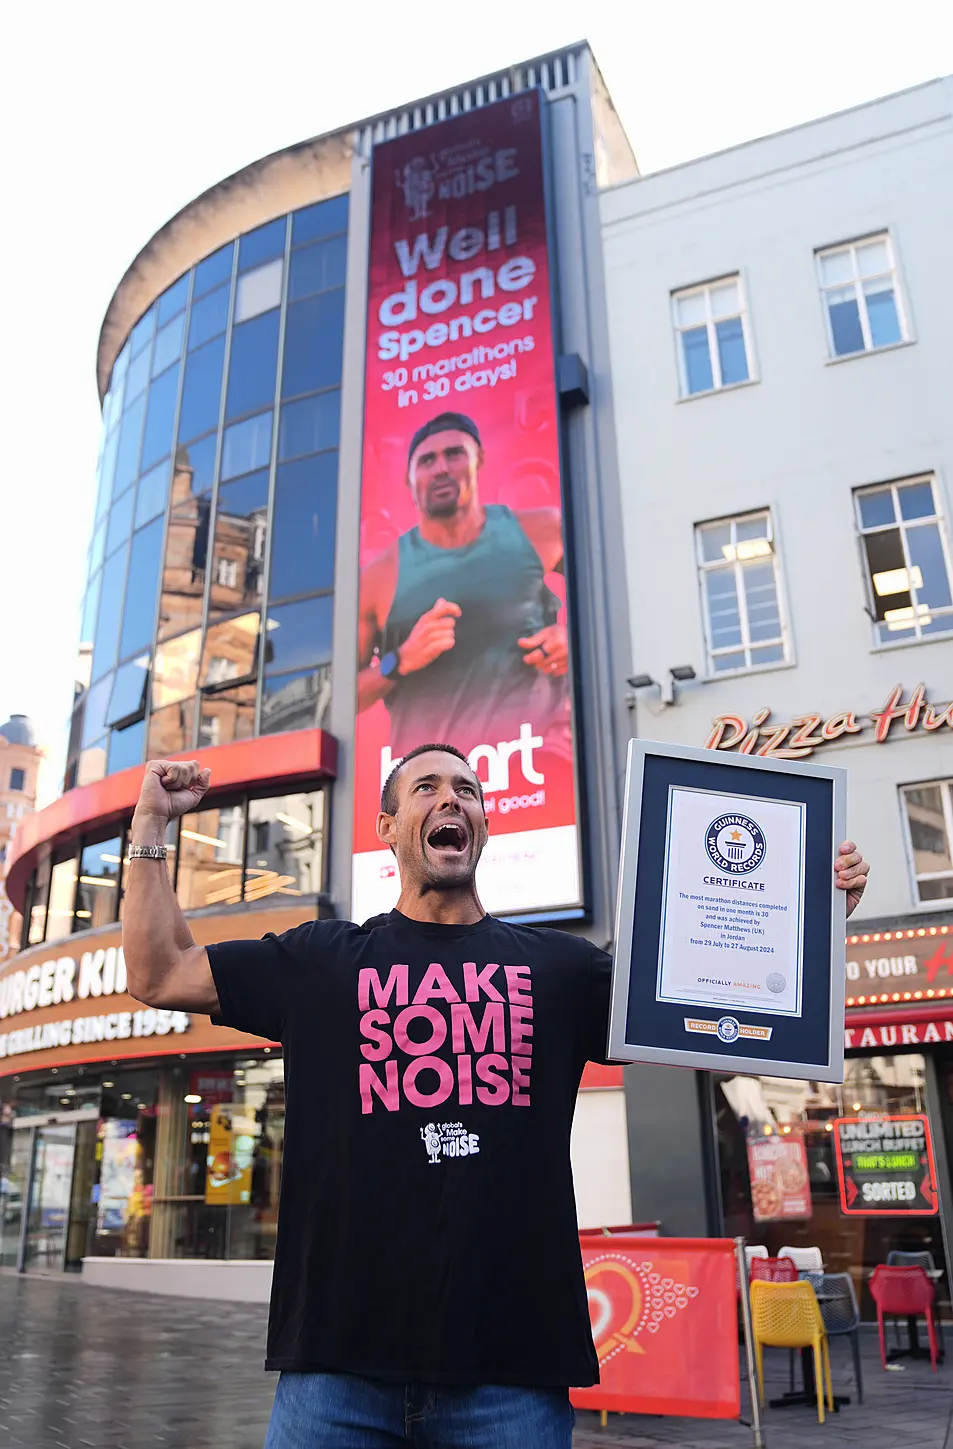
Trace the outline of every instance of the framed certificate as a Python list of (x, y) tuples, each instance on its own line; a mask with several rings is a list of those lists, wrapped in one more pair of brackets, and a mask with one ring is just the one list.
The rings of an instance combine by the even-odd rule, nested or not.
[(846, 834), (846, 769), (635, 740), (629, 743), (608, 1047), (613, 1060), (651, 1062), (837, 1082), (843, 1081), (846, 896), (834, 885), (833, 860)]

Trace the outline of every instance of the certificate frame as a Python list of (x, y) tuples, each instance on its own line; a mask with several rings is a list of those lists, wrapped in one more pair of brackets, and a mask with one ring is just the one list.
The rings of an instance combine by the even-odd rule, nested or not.
[[(843, 1082), (846, 975), (846, 894), (834, 886), (832, 866), (838, 846), (846, 838), (847, 770), (840, 767), (715, 751), (633, 738), (628, 748), (607, 1052), (615, 1062), (645, 1062), (831, 1082)], [(799, 955), (796, 1011), (757, 1010), (755, 1004), (718, 1004), (712, 1000), (673, 999), (662, 992), (662, 966), (673, 791), (749, 798), (753, 804), (798, 805), (803, 811)]]

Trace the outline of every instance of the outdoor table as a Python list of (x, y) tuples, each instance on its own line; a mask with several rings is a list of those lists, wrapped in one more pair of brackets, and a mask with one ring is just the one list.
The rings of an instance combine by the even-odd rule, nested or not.
[[(808, 1406), (817, 1409), (817, 1391), (813, 1349), (808, 1346), (800, 1349), (804, 1389), (786, 1392), (778, 1398), (769, 1401), (770, 1407), (777, 1408)], [(850, 1396), (834, 1394), (833, 1398), (834, 1412), (839, 1412), (841, 1405), (850, 1404)], [(819, 1304), (833, 1300), (834, 1295), (814, 1290)]]

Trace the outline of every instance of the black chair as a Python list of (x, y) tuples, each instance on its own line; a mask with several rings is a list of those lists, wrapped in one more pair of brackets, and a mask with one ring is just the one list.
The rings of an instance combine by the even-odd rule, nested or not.
[(851, 1275), (846, 1273), (830, 1274), (810, 1274), (810, 1279), (817, 1293), (825, 1298), (819, 1305), (828, 1337), (849, 1336), (852, 1351), (859, 1403), (863, 1401), (863, 1389), (859, 1337), (860, 1315)]

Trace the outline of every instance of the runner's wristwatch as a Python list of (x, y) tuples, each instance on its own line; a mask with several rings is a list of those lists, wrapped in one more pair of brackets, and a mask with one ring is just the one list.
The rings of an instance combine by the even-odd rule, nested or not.
[(399, 680), (400, 657), (396, 651), (391, 650), (380, 657), (379, 672), (381, 677), (395, 683)]

